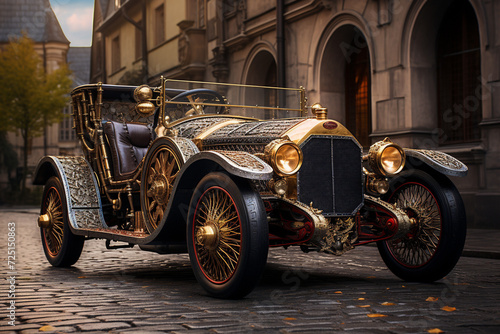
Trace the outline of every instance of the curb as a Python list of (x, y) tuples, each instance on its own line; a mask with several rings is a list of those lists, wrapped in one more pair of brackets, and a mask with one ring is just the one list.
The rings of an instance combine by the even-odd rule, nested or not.
[(500, 252), (487, 251), (471, 250), (465, 250), (461, 253), (463, 257), (482, 258), (487, 259), (500, 259)]

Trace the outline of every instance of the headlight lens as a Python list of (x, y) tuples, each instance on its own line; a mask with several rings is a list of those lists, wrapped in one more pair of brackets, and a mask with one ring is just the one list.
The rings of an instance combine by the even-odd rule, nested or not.
[(277, 174), (283, 176), (288, 176), (296, 174), (302, 165), (303, 155), (301, 149), (296, 144), (289, 140), (283, 139), (279, 139), (272, 142), (266, 146), (265, 153), (267, 161), (269, 162)]
[(399, 146), (387, 138), (383, 141), (377, 142), (371, 146), (369, 154), (369, 160), (370, 166), (374, 172), (380, 175), (386, 176), (387, 175), (394, 175), (400, 172), (404, 168), (405, 160), (405, 154), (403, 149)]
[(299, 148), (293, 145), (286, 144), (279, 147), (276, 153), (276, 157), (275, 159), (278, 170), (284, 174), (290, 175), (297, 171), (301, 161), (300, 157)]
[(381, 163), (382, 167), (387, 174), (396, 174), (401, 168), (403, 164), (403, 157), (400, 151), (395, 147), (390, 146), (384, 149), (381, 155)]

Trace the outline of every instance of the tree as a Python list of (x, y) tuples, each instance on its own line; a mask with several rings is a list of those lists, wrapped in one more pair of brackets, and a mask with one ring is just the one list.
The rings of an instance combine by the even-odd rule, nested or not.
[(23, 169), (22, 190), (25, 190), (27, 170), (28, 151), (30, 140), (41, 135), (47, 126), (60, 121), (63, 116), (62, 109), (67, 103), (69, 98), (68, 94), (70, 90), (72, 82), (69, 69), (65, 65), (51, 73), (46, 73), (41, 58), (35, 50), (33, 41), (25, 35), (11, 39), (9, 43), (0, 53), (0, 131), (19, 131), (23, 140)]

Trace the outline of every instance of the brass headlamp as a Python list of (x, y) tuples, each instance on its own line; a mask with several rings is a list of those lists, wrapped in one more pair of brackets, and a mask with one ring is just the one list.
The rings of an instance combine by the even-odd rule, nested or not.
[(274, 171), (281, 176), (290, 176), (296, 174), (299, 170), (303, 161), (303, 154), (301, 149), (293, 142), (287, 139), (277, 139), (267, 145), (264, 152), (266, 160), (270, 163)]
[(405, 152), (400, 146), (392, 142), (389, 138), (385, 138), (385, 139), (374, 144), (370, 148), (368, 158), (370, 167), (376, 174), (384, 176), (391, 176), (401, 172), (405, 164)]

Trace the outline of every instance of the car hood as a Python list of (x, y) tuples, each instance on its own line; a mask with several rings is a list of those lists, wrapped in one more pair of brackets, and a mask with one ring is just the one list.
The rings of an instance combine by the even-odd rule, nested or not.
[(171, 128), (176, 131), (178, 136), (191, 139), (203, 150), (243, 150), (252, 153), (262, 153), (266, 145), (275, 139), (287, 137), (299, 145), (312, 135), (322, 135), (351, 136), (353, 135), (338, 122), (330, 120), (318, 120), (314, 118), (302, 118), (267, 120), (261, 120), (245, 117), (226, 115), (200, 115), (180, 120), (171, 124)]

